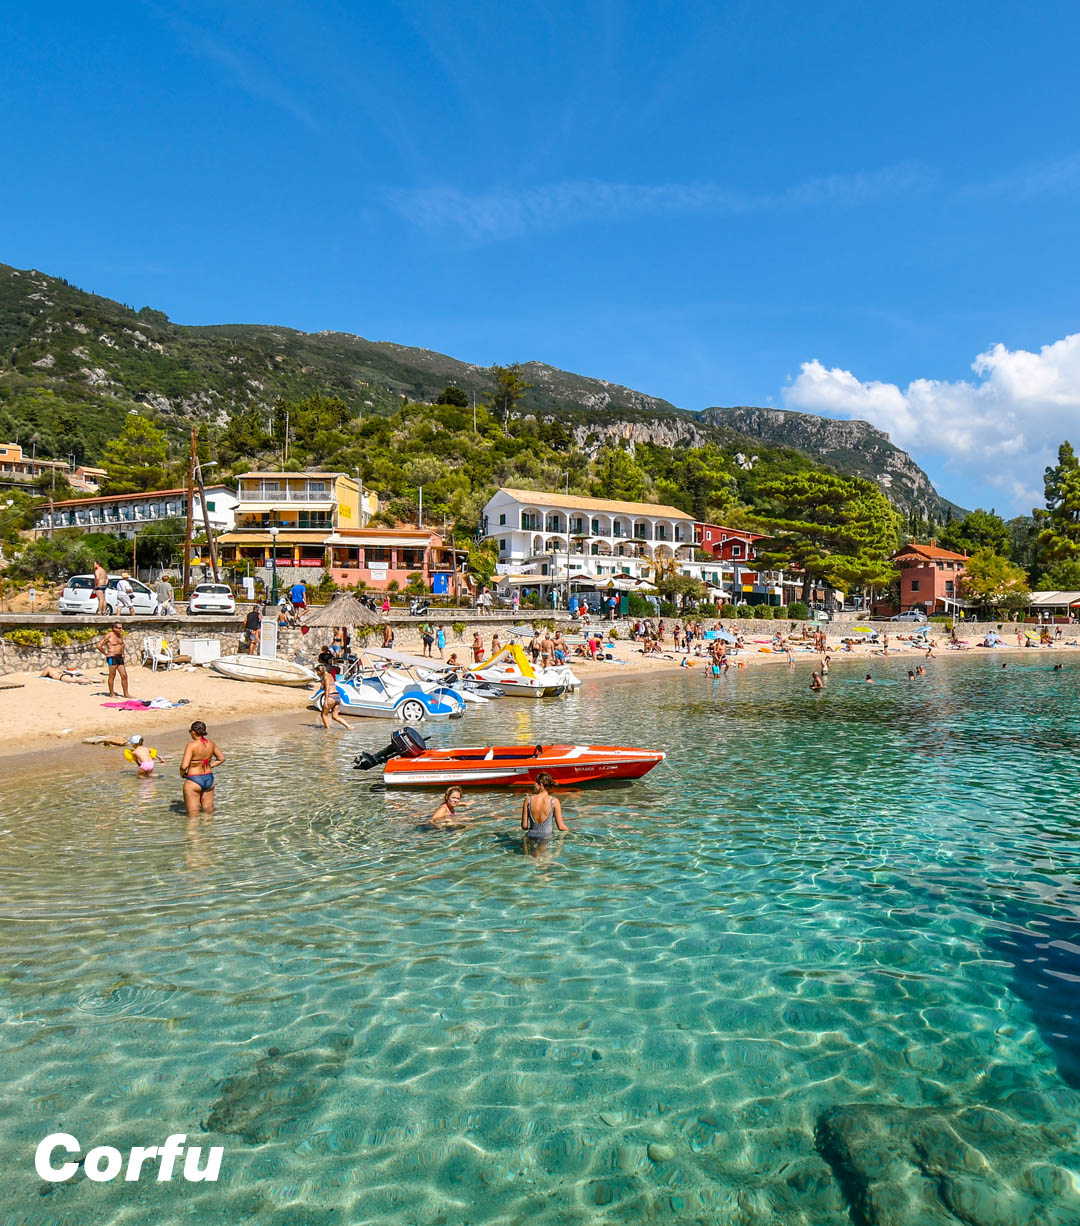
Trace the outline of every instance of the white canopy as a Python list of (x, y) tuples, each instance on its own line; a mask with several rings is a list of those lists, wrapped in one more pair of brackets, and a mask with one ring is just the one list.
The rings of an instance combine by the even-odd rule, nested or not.
[(1031, 593), (1030, 607), (1037, 608), (1055, 608), (1072, 607), (1080, 604), (1080, 591), (1038, 591)]
[(430, 669), (437, 668), (443, 662), (429, 658), (420, 657), (390, 649), (365, 647), (361, 647), (361, 654), (380, 659), (407, 667)]

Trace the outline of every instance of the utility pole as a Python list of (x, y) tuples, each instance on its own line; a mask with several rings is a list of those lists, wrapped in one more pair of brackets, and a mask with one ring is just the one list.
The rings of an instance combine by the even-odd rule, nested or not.
[(199, 493), (203, 523), (207, 538), (211, 561), (213, 579), (215, 583), (219, 582), (219, 575), (217, 551), (211, 528), (201, 465), (196, 461), (194, 467)]
[(52, 472), (49, 511), (49, 526), (48, 535), (50, 539), (53, 537), (54, 529), (55, 503), (55, 467)]
[(182, 595), (186, 600), (190, 587), (190, 569), (193, 521), (194, 480), (196, 457), (196, 427), (191, 430), (188, 478), (187, 483), (187, 505), (185, 538), (182, 579)]
[(422, 521), (423, 501), (422, 492), (423, 488), (422, 485), (418, 487), (419, 500), (418, 507), (418, 529), (422, 529)]

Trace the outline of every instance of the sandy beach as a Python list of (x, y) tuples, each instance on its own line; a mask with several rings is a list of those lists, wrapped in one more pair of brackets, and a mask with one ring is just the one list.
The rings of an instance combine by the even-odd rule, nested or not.
[[(182, 705), (163, 709), (121, 710), (102, 705), (109, 702), (105, 668), (87, 669), (90, 685), (67, 684), (25, 673), (11, 673), (0, 677), (0, 716), (7, 732), (0, 746), (0, 759), (22, 758), (28, 768), (38, 755), (81, 746), (95, 737), (118, 741), (136, 732), (162, 740), (183, 732), (193, 719), (203, 719), (214, 728), (256, 718), (296, 715), (299, 721), (314, 721), (314, 712), (309, 710), (310, 690), (230, 680), (206, 668), (159, 670), (133, 666), (128, 672), (131, 696), (143, 699), (163, 698)], [(572, 665), (584, 683), (690, 668), (705, 672), (709, 666), (708, 659), (668, 649), (658, 655), (643, 656), (639, 645), (622, 638), (614, 643), (615, 660), (598, 662), (574, 660)], [(971, 646), (958, 650), (935, 645), (933, 666), (953, 658), (1075, 655), (1080, 649), (1060, 642), (1052, 648), (999, 647), (988, 649)], [(764, 633), (731, 658), (731, 669), (786, 666), (785, 655), (766, 650), (769, 636)], [(864, 643), (847, 652), (838, 637), (829, 637), (829, 652), (836, 662), (864, 659), (868, 668), (883, 660), (880, 648)], [(923, 661), (924, 650), (895, 639), (890, 642), (889, 657)], [(819, 653), (797, 644), (794, 665), (809, 672), (820, 658)]]

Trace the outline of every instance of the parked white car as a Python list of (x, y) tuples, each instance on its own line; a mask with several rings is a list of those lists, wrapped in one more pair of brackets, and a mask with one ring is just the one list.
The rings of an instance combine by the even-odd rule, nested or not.
[(192, 590), (188, 605), (188, 615), (205, 614), (231, 615), (236, 612), (235, 600), (229, 586), (222, 584), (209, 582), (199, 584)]
[[(95, 614), (98, 610), (97, 599), (93, 591), (93, 574), (71, 576), (66, 583), (58, 604), (59, 611), (64, 615)], [(154, 614), (158, 603), (155, 593), (144, 584), (133, 578), (128, 580), (132, 590), (132, 614), (149, 617)], [(109, 576), (105, 595), (107, 616), (117, 616), (119, 611), (128, 612), (116, 589), (122, 576)]]

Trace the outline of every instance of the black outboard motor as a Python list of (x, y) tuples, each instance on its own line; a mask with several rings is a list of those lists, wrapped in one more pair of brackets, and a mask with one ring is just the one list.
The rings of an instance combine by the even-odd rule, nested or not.
[(407, 727), (396, 731), (392, 735), (390, 744), (377, 753), (365, 752), (358, 754), (354, 760), (354, 769), (367, 770), (383, 764), (395, 756), (417, 757), (426, 750), (426, 741), (414, 728)]

